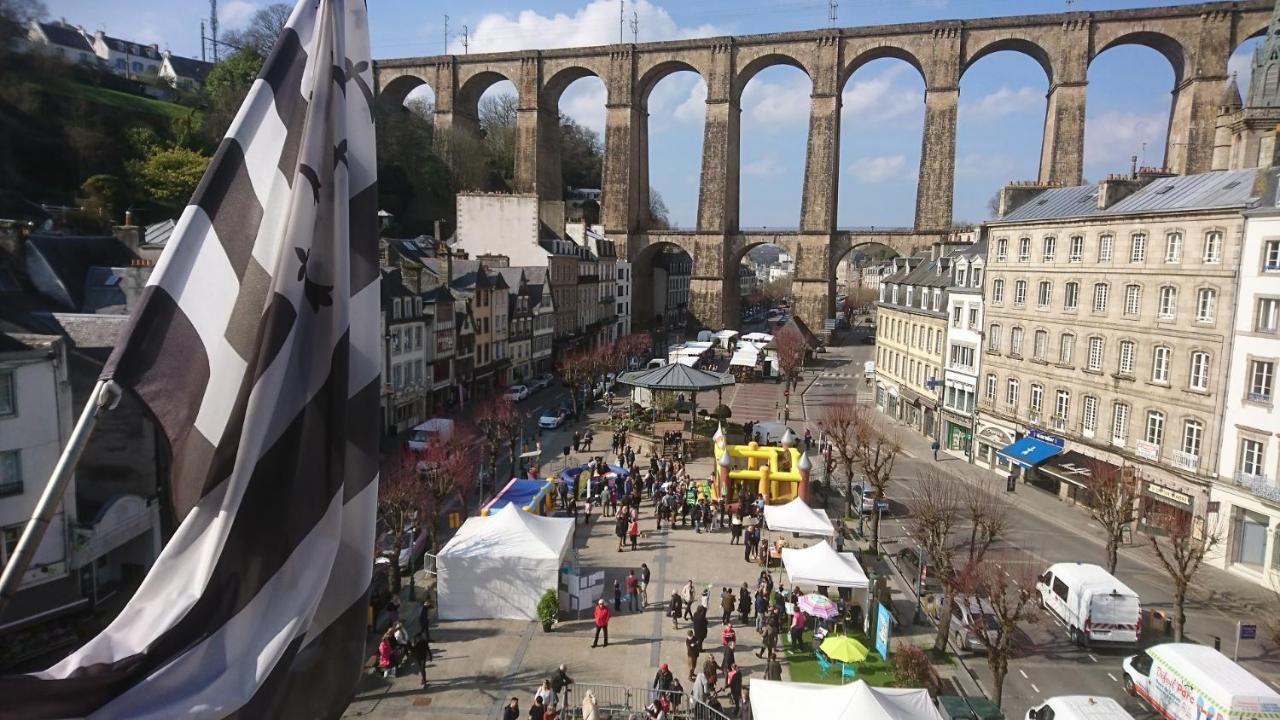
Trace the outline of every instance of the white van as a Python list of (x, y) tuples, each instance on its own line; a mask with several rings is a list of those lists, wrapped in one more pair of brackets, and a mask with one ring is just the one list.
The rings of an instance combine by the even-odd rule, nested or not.
[(875, 375), (875, 361), (871, 360), (864, 362), (864, 379), (874, 379)]
[(1073, 643), (1086, 646), (1098, 642), (1137, 645), (1141, 630), (1141, 611), (1139, 595), (1098, 565), (1078, 563), (1059, 563), (1051, 566), (1039, 579), (1037, 587), (1041, 597), (1041, 605), (1065, 623)]
[(1151, 647), (1144, 652), (1123, 660), (1124, 684), (1126, 691), (1141, 698), (1158, 713), (1169, 720), (1196, 720), (1201, 717), (1217, 720), (1234, 720), (1280, 716), (1280, 694), (1236, 663), (1210, 647), (1185, 643), (1168, 643)]
[(1134, 720), (1132, 715), (1128, 712), (1115, 699), (1099, 696), (1078, 695), (1080, 696), (1063, 696), (1050, 698), (1040, 705), (1029, 709), (1025, 716), (1025, 720)]
[(410, 449), (417, 451), (423, 451), (429, 446), (438, 442), (448, 442), (454, 434), (454, 420), (445, 418), (433, 418), (414, 427), (409, 436), (407, 444)]

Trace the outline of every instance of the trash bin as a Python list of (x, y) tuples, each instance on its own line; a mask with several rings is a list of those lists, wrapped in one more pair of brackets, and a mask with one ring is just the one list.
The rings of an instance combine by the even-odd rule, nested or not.
[(1172, 634), (1172, 620), (1168, 613), (1162, 610), (1156, 609), (1152, 609), (1148, 611), (1148, 626), (1153, 632), (1167, 636)]

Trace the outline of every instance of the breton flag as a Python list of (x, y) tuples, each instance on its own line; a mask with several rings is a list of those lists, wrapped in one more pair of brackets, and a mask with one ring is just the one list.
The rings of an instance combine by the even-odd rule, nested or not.
[(171, 443), (173, 496), (182, 523), (127, 606), (104, 631), (66, 659), (43, 672), (0, 678), (0, 718), (186, 719), (191, 718), (331, 718), (340, 715), (354, 691), (364, 661), (367, 604), (375, 530), (380, 349), (375, 157), (367, 15), (364, 0), (300, 0), (185, 211), (104, 374), (145, 403)]

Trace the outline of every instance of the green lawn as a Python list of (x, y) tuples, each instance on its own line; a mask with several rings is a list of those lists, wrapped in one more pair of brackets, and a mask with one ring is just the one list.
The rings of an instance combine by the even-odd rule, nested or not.
[[(795, 682), (803, 682), (838, 685), (842, 684), (841, 663), (833, 662), (831, 669), (825, 677), (820, 674), (820, 668), (812, 651), (807, 649), (803, 651), (786, 650), (785, 659), (790, 671), (790, 679)], [(879, 687), (892, 686), (895, 679), (892, 667), (873, 650), (866, 660), (856, 665), (856, 674), (854, 679), (862, 679), (870, 685)], [(867, 646), (872, 645), (862, 633), (855, 633), (850, 636)]]
[(78, 97), (111, 107), (143, 113), (162, 115), (170, 118), (183, 116), (194, 111), (180, 105), (100, 87), (74, 82), (52, 82), (43, 86), (50, 92), (71, 97)]

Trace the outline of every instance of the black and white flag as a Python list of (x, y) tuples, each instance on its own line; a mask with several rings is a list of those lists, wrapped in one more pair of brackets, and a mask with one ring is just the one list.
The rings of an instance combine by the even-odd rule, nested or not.
[(327, 718), (340, 716), (359, 678), (365, 647), (366, 613), (375, 531), (380, 350), (375, 157), (368, 24), (364, 0), (300, 0), (168, 242), (139, 307), (103, 374), (143, 400), (171, 443), (173, 496), (182, 523), (127, 606), (105, 630), (69, 657), (41, 673), (0, 678), (0, 718), (188, 719), (199, 718)]

